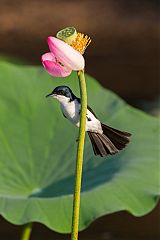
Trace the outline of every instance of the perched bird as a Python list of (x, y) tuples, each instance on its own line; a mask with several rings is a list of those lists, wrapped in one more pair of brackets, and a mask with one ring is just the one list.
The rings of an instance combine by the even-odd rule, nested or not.
[[(118, 130), (110, 127), (100, 122), (100, 121), (96, 116), (92, 109), (88, 106), (87, 108), (86, 123), (86, 131), (88, 134), (92, 144), (93, 150), (95, 154), (95, 155), (99, 155), (102, 157), (112, 154), (118, 153), (121, 150), (130, 142), (129, 138), (131, 135), (130, 133)], [(52, 97), (56, 99), (60, 102), (61, 109), (64, 116), (66, 118), (70, 121), (76, 126), (79, 127), (80, 123), (81, 100), (74, 95), (71, 89), (67, 86), (58, 86), (49, 94), (45, 97)]]

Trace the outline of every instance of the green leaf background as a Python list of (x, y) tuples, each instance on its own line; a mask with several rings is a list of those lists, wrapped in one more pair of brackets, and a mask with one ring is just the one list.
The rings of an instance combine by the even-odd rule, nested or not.
[[(63, 116), (60, 110), (58, 102), (54, 100), (45, 98), (45, 95), (52, 91), (55, 86), (62, 85), (69, 85), (78, 96), (78, 82), (75, 72), (68, 78), (60, 79), (51, 77), (40, 67), (17, 65), (1, 60), (0, 63), (0, 212), (5, 219), (15, 224), (22, 224), (35, 221), (40, 222), (54, 230), (63, 233), (69, 233), (71, 229), (72, 203), (73, 197), (74, 175), (78, 130), (67, 121)], [(159, 120), (140, 111), (131, 107), (113, 93), (101, 87), (94, 79), (87, 75), (88, 102), (102, 122), (117, 128), (131, 132), (132, 134), (131, 142), (125, 150), (118, 154), (107, 158), (94, 157), (91, 146), (87, 135), (86, 141), (84, 159), (80, 217), (80, 230), (86, 228), (89, 224), (100, 216), (118, 211), (125, 210), (136, 216), (141, 216), (149, 212), (155, 207), (160, 193), (159, 158)]]

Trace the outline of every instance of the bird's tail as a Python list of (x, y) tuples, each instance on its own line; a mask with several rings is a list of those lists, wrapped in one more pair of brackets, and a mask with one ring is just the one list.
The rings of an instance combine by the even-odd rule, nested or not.
[(99, 155), (102, 157), (110, 154), (112, 155), (117, 153), (121, 150), (126, 147), (130, 140), (129, 138), (131, 135), (130, 133), (121, 131), (110, 127), (106, 125), (101, 123), (103, 134), (96, 133), (92, 132), (88, 132), (88, 134), (90, 138), (95, 155)]

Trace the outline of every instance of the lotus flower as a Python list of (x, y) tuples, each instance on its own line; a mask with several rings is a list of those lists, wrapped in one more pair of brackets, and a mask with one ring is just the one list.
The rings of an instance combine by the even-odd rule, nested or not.
[(51, 36), (49, 37), (48, 38), (48, 45), (50, 50), (51, 51), (42, 55), (42, 63), (47, 72), (51, 75), (55, 77), (65, 77), (71, 74), (72, 70), (78, 71), (84, 69), (84, 67), (85, 63), (84, 58), (81, 53), (65, 42), (57, 38)]

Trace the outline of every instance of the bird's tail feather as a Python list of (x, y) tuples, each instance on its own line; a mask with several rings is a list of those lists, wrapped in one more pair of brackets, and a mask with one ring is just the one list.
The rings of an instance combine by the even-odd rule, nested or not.
[(130, 140), (129, 138), (131, 135), (130, 133), (124, 132), (110, 127), (106, 125), (101, 123), (103, 134), (101, 134), (93, 132), (88, 132), (88, 134), (90, 138), (95, 155), (105, 156), (109, 154), (113, 155), (121, 150), (128, 144)]

